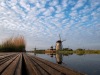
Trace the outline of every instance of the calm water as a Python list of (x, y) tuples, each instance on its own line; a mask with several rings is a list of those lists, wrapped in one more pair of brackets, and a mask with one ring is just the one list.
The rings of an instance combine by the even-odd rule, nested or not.
[[(65, 66), (80, 72), (85, 73), (89, 75), (100, 75), (100, 54), (94, 54), (80, 55), (72, 54), (74, 55), (67, 55), (69, 56), (60, 54), (53, 55), (47, 54), (36, 54), (36, 56), (40, 57), (55, 63), (60, 64), (63, 66)], [(32, 55), (34, 55), (34, 53), (29, 53)]]

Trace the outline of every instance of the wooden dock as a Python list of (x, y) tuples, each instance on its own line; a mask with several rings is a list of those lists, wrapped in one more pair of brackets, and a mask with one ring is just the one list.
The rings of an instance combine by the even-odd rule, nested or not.
[(26, 53), (0, 53), (0, 75), (86, 75), (81, 73), (80, 73), (76, 71), (72, 70), (68, 68), (66, 68), (58, 64), (53, 63), (38, 57), (30, 55)]

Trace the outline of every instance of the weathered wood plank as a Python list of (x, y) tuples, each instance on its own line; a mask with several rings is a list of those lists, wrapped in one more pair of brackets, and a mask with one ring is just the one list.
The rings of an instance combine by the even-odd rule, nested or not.
[(37, 69), (28, 58), (26, 54), (23, 54), (23, 55), (25, 62), (27, 73), (29, 75), (41, 75), (39, 71)]
[(16, 54), (11, 54), (13, 55), (9, 55), (5, 57), (4, 56), (1, 60), (0, 58), (0, 65), (4, 64), (4, 63), (14, 57)]
[(17, 55), (5, 63), (0, 66), (0, 75), (2, 74), (4, 70), (6, 70), (7, 67), (19, 56)]
[(62, 75), (61, 72), (60, 72), (57, 70), (51, 67), (40, 61), (34, 58), (31, 59), (37, 63), (37, 64), (43, 68), (43, 71), (44, 69), (47, 73), (48, 71), (48, 74), (55, 75)]
[(16, 68), (15, 74), (13, 75), (22, 75), (22, 54), (20, 54), (20, 58)]
[(7, 67), (1, 75), (14, 75), (15, 73), (17, 64), (20, 58), (20, 55), (18, 55), (18, 57)]
[(12, 55), (15, 55), (15, 53), (13, 54), (14, 53), (8, 54), (3, 53), (0, 57), (0, 61), (1, 60)]
[(38, 63), (35, 62), (37, 61), (31, 60), (33, 59), (29, 57), (29, 58), (33, 64), (37, 69), (40, 73), (42, 75), (49, 75), (49, 74), (46, 70), (45, 72), (45, 68), (44, 70)]

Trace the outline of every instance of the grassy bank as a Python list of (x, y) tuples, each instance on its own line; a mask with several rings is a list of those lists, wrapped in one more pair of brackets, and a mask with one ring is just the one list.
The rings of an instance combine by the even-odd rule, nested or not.
[[(70, 55), (75, 54), (79, 55), (90, 54), (100, 54), (100, 50), (58, 50), (60, 51), (56, 51), (56, 53), (60, 53), (64, 55)], [(45, 52), (45, 50), (37, 50), (33, 52), (36, 52), (34, 53), (40, 54), (44, 54)]]
[(45, 50), (37, 50), (33, 51), (34, 53), (39, 54), (45, 54)]
[(60, 50), (56, 52), (58, 53), (70, 55), (68, 54), (75, 54), (79, 55), (90, 54), (100, 54), (100, 50), (88, 50), (82, 49), (79, 49), (75, 50)]
[(7, 39), (3, 42), (2, 43), (0, 46), (0, 52), (25, 52), (25, 46), (26, 46), (24, 38), (21, 36), (20, 37), (16, 37)]
[(72, 55), (73, 53), (73, 51), (70, 51), (60, 50), (56, 52), (59, 53), (60, 53), (64, 55)]

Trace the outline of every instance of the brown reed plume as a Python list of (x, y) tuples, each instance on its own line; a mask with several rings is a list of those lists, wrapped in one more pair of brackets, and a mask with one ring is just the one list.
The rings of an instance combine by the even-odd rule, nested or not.
[(8, 39), (5, 40), (0, 46), (0, 51), (7, 52), (25, 52), (25, 48), (26, 44), (23, 36), (18, 36), (20, 37), (12, 37)]

